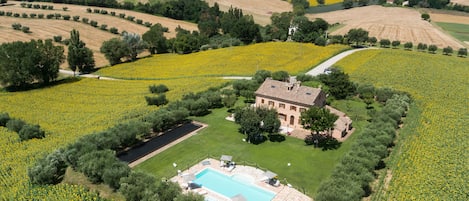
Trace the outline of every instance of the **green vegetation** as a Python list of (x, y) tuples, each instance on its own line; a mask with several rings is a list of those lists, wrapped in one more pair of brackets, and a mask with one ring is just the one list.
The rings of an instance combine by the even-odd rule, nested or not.
[[(237, 164), (244, 165), (256, 166), (262, 169), (268, 169), (279, 174), (280, 180), (285, 183), (290, 183), (296, 188), (310, 196), (314, 196), (321, 181), (329, 177), (333, 169), (345, 152), (350, 149), (350, 145), (356, 137), (360, 135), (361, 129), (367, 123), (364, 119), (368, 119), (367, 115), (362, 113), (350, 114), (352, 117), (357, 116), (365, 116), (363, 120), (354, 122), (354, 125), (357, 130), (347, 141), (343, 143), (339, 149), (325, 152), (310, 146), (305, 146), (303, 140), (291, 137), (287, 137), (285, 141), (279, 142), (275, 142), (267, 141), (258, 145), (248, 144), (241, 139), (247, 138), (238, 132), (239, 124), (225, 120), (225, 117), (229, 115), (226, 108), (214, 109), (211, 114), (203, 117), (194, 118), (194, 120), (209, 124), (208, 127), (202, 130), (196, 135), (172, 147), (139, 165), (135, 169), (138, 171), (143, 171), (151, 174), (159, 178), (163, 177), (168, 178), (176, 175), (178, 169), (186, 169), (205, 158), (210, 157), (218, 159), (223, 154), (233, 155)], [(364, 110), (366, 104), (353, 101), (342, 100), (337, 102), (338, 107), (347, 105), (349, 112)], [(176, 170), (172, 165), (175, 161), (178, 165)], [(243, 100), (239, 100), (238, 105), (240, 106)], [(291, 167), (287, 166), (287, 163), (291, 163)], [(319, 172), (314, 170), (322, 170)]]
[(457, 39), (463, 42), (465, 41), (469, 41), (469, 25), (467, 24), (448, 23), (444, 22), (435, 22), (435, 23), (446, 31), (451, 35)]
[[(466, 180), (468, 171), (467, 160), (467, 147), (466, 142), (468, 126), (467, 121), (468, 112), (467, 107), (467, 83), (469, 60), (453, 56), (449, 57), (438, 54), (425, 54), (420, 52), (400, 51), (386, 49), (384, 50), (371, 50), (358, 52), (340, 61), (336, 64), (349, 73), (352, 80), (367, 83), (373, 83), (377, 86), (385, 86), (410, 93), (421, 111), (421, 115), (418, 119), (418, 126), (414, 122), (410, 122), (413, 128), (401, 134), (399, 142), (395, 150), (396, 154), (388, 163), (389, 173), (392, 177), (388, 187), (377, 187), (384, 190), (378, 192), (377, 200), (429, 200), (433, 199), (450, 200), (466, 200), (468, 185)], [(368, 52), (374, 53), (372, 56)]]
[(100, 69), (97, 73), (103, 76), (106, 76), (129, 79), (165, 79), (181, 77), (215, 76), (230, 75), (252, 75), (258, 70), (263, 69), (273, 71), (284, 70), (292, 74), (296, 74), (300, 72), (304, 72), (328, 58), (349, 48), (343, 45), (332, 45), (325, 47), (321, 47), (310, 44), (278, 42), (269, 42), (245, 46), (226, 48), (195, 53), (187, 55), (167, 54), (157, 55), (149, 58), (141, 59), (135, 62), (121, 64), (107, 68)]

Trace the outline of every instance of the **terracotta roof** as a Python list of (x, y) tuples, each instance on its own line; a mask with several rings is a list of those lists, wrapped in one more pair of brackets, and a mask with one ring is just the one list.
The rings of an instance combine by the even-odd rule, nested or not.
[(307, 107), (313, 106), (316, 99), (321, 92), (321, 89), (304, 86), (302, 86), (298, 83), (293, 84), (291, 83), (283, 82), (270, 79), (266, 79), (260, 87), (255, 91), (256, 96), (261, 96), (273, 99), (281, 100), (287, 102), (296, 103), (299, 105), (303, 105)]

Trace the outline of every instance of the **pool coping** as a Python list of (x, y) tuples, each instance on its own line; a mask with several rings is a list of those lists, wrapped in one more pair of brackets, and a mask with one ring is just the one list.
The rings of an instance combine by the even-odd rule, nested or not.
[[(248, 166), (238, 165), (231, 171), (219, 166), (220, 161), (215, 159), (210, 158), (206, 158), (188, 169), (182, 171), (177, 169), (178, 174), (170, 179), (172, 181), (178, 183), (182, 188), (185, 184), (182, 175), (189, 174), (193, 174), (195, 175), (204, 169), (211, 168), (230, 177), (236, 174), (240, 173), (249, 175), (253, 177), (254, 179), (253, 185), (255, 185), (261, 189), (270, 191), (274, 193), (275, 195), (272, 201), (282, 201), (286, 200), (293, 201), (312, 201), (312, 199), (294, 188), (283, 184), (277, 187), (273, 186), (262, 181), (264, 171), (260, 169), (254, 167)], [(185, 193), (190, 192), (201, 194), (208, 196), (217, 200), (224, 201), (231, 201), (231, 199), (224, 196), (209, 189), (203, 187), (198, 189), (187, 190), (183, 188)], [(207, 161), (210, 163), (207, 165), (203, 165), (202, 162)]]

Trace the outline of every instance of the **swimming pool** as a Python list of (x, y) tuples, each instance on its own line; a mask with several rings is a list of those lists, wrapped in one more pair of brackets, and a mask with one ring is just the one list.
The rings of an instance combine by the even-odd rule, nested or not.
[(193, 182), (218, 193), (230, 198), (238, 194), (242, 194), (248, 201), (268, 201), (272, 200), (275, 195), (275, 193), (265, 190), (249, 182), (244, 179), (239, 179), (239, 176), (234, 175), (231, 177), (210, 168), (207, 168), (202, 171), (196, 175), (196, 178)]

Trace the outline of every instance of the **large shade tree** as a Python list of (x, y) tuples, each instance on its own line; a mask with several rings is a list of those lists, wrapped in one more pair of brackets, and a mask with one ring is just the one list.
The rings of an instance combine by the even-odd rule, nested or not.
[(63, 47), (58, 46), (54, 46), (51, 40), (41, 41), (43, 40), (32, 40), (29, 42), (21, 42), (19, 41), (0, 45), (0, 80), (3, 85), (10, 86), (19, 87), (36, 82), (48, 83), (57, 78), (60, 64), (64, 61), (64, 52)]
[(339, 117), (332, 113), (327, 109), (325, 108), (321, 108), (313, 106), (314, 107), (311, 107), (307, 110), (301, 113), (300, 119), (302, 124), (304, 128), (309, 129), (310, 129), (312, 133), (320, 134), (320, 132), (327, 131), (333, 128), (334, 128), (334, 123), (338, 118)]
[(147, 46), (151, 54), (161, 53), (165, 53), (168, 49), (166, 36), (165, 38), (164, 33), (167, 28), (163, 27), (161, 24), (157, 23), (158, 24), (153, 25), (150, 29), (142, 35), (143, 42), (144, 40), (148, 46)]
[(76, 69), (80, 72), (88, 72), (92, 71), (95, 66), (95, 62), (93, 57), (93, 53), (90, 49), (86, 47), (86, 44), (82, 41), (80, 40), (80, 36), (79, 31), (73, 29), (70, 34), (71, 35), (68, 47), (68, 55), (67, 59), (70, 69), (75, 73)]

